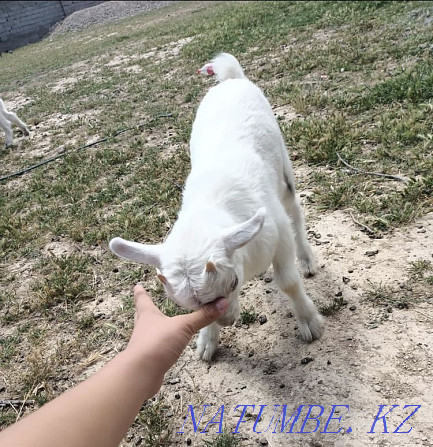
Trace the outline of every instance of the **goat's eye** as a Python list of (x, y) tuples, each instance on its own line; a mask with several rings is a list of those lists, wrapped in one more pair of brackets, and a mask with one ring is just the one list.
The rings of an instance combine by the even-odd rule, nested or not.
[(231, 285), (231, 291), (234, 291), (236, 288), (238, 284), (238, 278), (236, 275), (235, 278)]

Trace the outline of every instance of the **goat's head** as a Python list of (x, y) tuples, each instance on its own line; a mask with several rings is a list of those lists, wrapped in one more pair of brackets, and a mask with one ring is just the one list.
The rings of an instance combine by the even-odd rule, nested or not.
[(263, 225), (266, 212), (265, 208), (261, 208), (251, 219), (227, 229), (218, 235), (205, 246), (194, 250), (188, 250), (188, 254), (174, 250), (167, 240), (164, 244), (154, 245), (145, 245), (120, 238), (115, 238), (110, 241), (110, 248), (117, 256), (140, 263), (154, 265), (157, 269), (157, 276), (171, 299), (180, 306), (194, 311), (203, 305), (220, 297), (230, 298), (238, 293), (243, 281), (243, 269), (236, 260), (236, 251), (252, 240), (259, 232)]

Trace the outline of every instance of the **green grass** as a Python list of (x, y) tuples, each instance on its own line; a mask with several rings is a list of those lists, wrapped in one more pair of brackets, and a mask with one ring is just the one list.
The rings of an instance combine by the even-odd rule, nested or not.
[(167, 404), (162, 400), (156, 399), (154, 400), (149, 400), (141, 409), (136, 419), (135, 424), (139, 424), (141, 430), (143, 430), (142, 445), (147, 447), (160, 446), (169, 446), (172, 433), (171, 432), (166, 414), (167, 410)]
[[(65, 377), (71, 382), (77, 379), (76, 365), (110, 345), (121, 351), (129, 337), (134, 315), (131, 287), (139, 281), (146, 284), (159, 307), (169, 316), (183, 312), (166, 299), (151, 267), (131, 264), (115, 257), (108, 251), (108, 242), (114, 235), (150, 243), (161, 243), (177, 217), (184, 183), (189, 171), (188, 141), (196, 108), (213, 80), (197, 77), (194, 71), (221, 50), (236, 54), (249, 77), (264, 90), (273, 107), (289, 105), (299, 114), (293, 121), (278, 120), (292, 155), (312, 172), (310, 185), (314, 193), (309, 198), (313, 211), (352, 210), (358, 220), (370, 226), (378, 236), (415, 220), (433, 209), (433, 128), (431, 24), (427, 17), (433, 2), (318, 2), (221, 2), (209, 3), (179, 2), (166, 9), (35, 43), (0, 57), (1, 84), (0, 97), (8, 101), (20, 99), (14, 111), (31, 126), (32, 139), (16, 137), (17, 147), (5, 150), (0, 140), (1, 177), (64, 151), (65, 156), (19, 177), (0, 183), (0, 322), (8, 331), (1, 341), (2, 371), (10, 384), (7, 392), (24, 398), (30, 388), (43, 383), (47, 390), (40, 399), (39, 405), (57, 395)], [(410, 267), (412, 293), (373, 284), (365, 298), (383, 307), (422, 299), (421, 287), (433, 284), (430, 266), (420, 261)], [(142, 415), (154, 428), (148, 442), (165, 442), (165, 422), (157, 422), (166, 410), (150, 406)], [(348, 172), (338, 160), (337, 153), (358, 169), (406, 176), (408, 184)], [(257, 319), (254, 309), (242, 308), (241, 321), (248, 325)], [(49, 254), (50, 243), (62, 244), (70, 255)], [(112, 307), (100, 319), (94, 311), (111, 299)], [(336, 299), (322, 311), (334, 313), (342, 306)], [(105, 136), (107, 140), (87, 149), (75, 149)], [(62, 79), (75, 77), (76, 81), (54, 92)], [(6, 425), (14, 420), (7, 410), (1, 422)], [(193, 38), (173, 52), (180, 39)], [(129, 131), (113, 136), (116, 131), (132, 127)], [(126, 70), (138, 65), (139, 73)], [(18, 354), (29, 360), (17, 361)], [(155, 118), (169, 112), (171, 117)], [(222, 435), (215, 442), (226, 442)]]
[(431, 273), (433, 270), (433, 266), (431, 261), (425, 259), (421, 259), (412, 262), (409, 269), (409, 273), (410, 277), (416, 280), (426, 281), (428, 284), (432, 284), (432, 277)]
[(203, 444), (207, 447), (237, 447), (241, 445), (241, 441), (236, 436), (226, 429), (225, 428), (223, 433), (217, 435), (214, 439), (210, 440), (205, 440)]
[(394, 307), (400, 309), (405, 309), (409, 307), (410, 299), (404, 292), (398, 290), (391, 287), (387, 285), (371, 283), (369, 287), (365, 290), (363, 294), (363, 298), (367, 301), (371, 303), (375, 306)]
[(248, 307), (242, 306), (240, 313), (240, 322), (247, 325), (256, 322), (258, 315), (253, 307), (251, 306)]
[(319, 311), (322, 315), (326, 316), (330, 316), (333, 315), (338, 312), (348, 304), (348, 302), (341, 296), (342, 297), (337, 297), (333, 298), (330, 302), (323, 305), (319, 307)]

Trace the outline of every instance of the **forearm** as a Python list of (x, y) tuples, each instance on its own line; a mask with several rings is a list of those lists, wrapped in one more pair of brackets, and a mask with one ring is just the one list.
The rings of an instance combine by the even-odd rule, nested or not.
[(65, 447), (72, 447), (88, 446), (97, 447), (118, 446), (134, 419), (144, 401), (153, 396), (161, 386), (164, 373), (153, 367), (151, 359), (146, 361), (137, 356), (130, 354), (126, 349), (93, 376), (49, 403), (33, 414), (25, 418), (0, 434), (0, 445), (24, 445), (28, 447), (57, 447), (61, 445)]

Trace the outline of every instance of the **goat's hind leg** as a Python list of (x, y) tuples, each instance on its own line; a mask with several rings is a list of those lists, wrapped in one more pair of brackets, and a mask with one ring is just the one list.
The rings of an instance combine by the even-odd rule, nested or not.
[(305, 277), (313, 276), (316, 272), (316, 266), (313, 252), (307, 239), (305, 227), (305, 221), (303, 211), (299, 201), (296, 196), (293, 172), (291, 165), (289, 163), (284, 170), (284, 178), (287, 188), (286, 194), (284, 195), (283, 202), (285, 208), (288, 214), (291, 218), (293, 227), (295, 232), (295, 236), (297, 256), (300, 263), (301, 269)]
[(21, 130), (25, 136), (28, 136), (29, 135), (29, 131), (25, 123), (21, 120), (18, 117), (15, 113), (11, 112), (7, 112), (5, 115), (10, 121), (12, 123), (16, 124)]
[(298, 323), (299, 332), (302, 339), (306, 341), (311, 341), (318, 338), (322, 335), (324, 328), (324, 322), (323, 318), (319, 313), (315, 305), (305, 292), (301, 278), (296, 267), (292, 249), (294, 241), (291, 234), (286, 237), (286, 240), (281, 243), (273, 262), (276, 281), (280, 288), (292, 299), (293, 311)]

